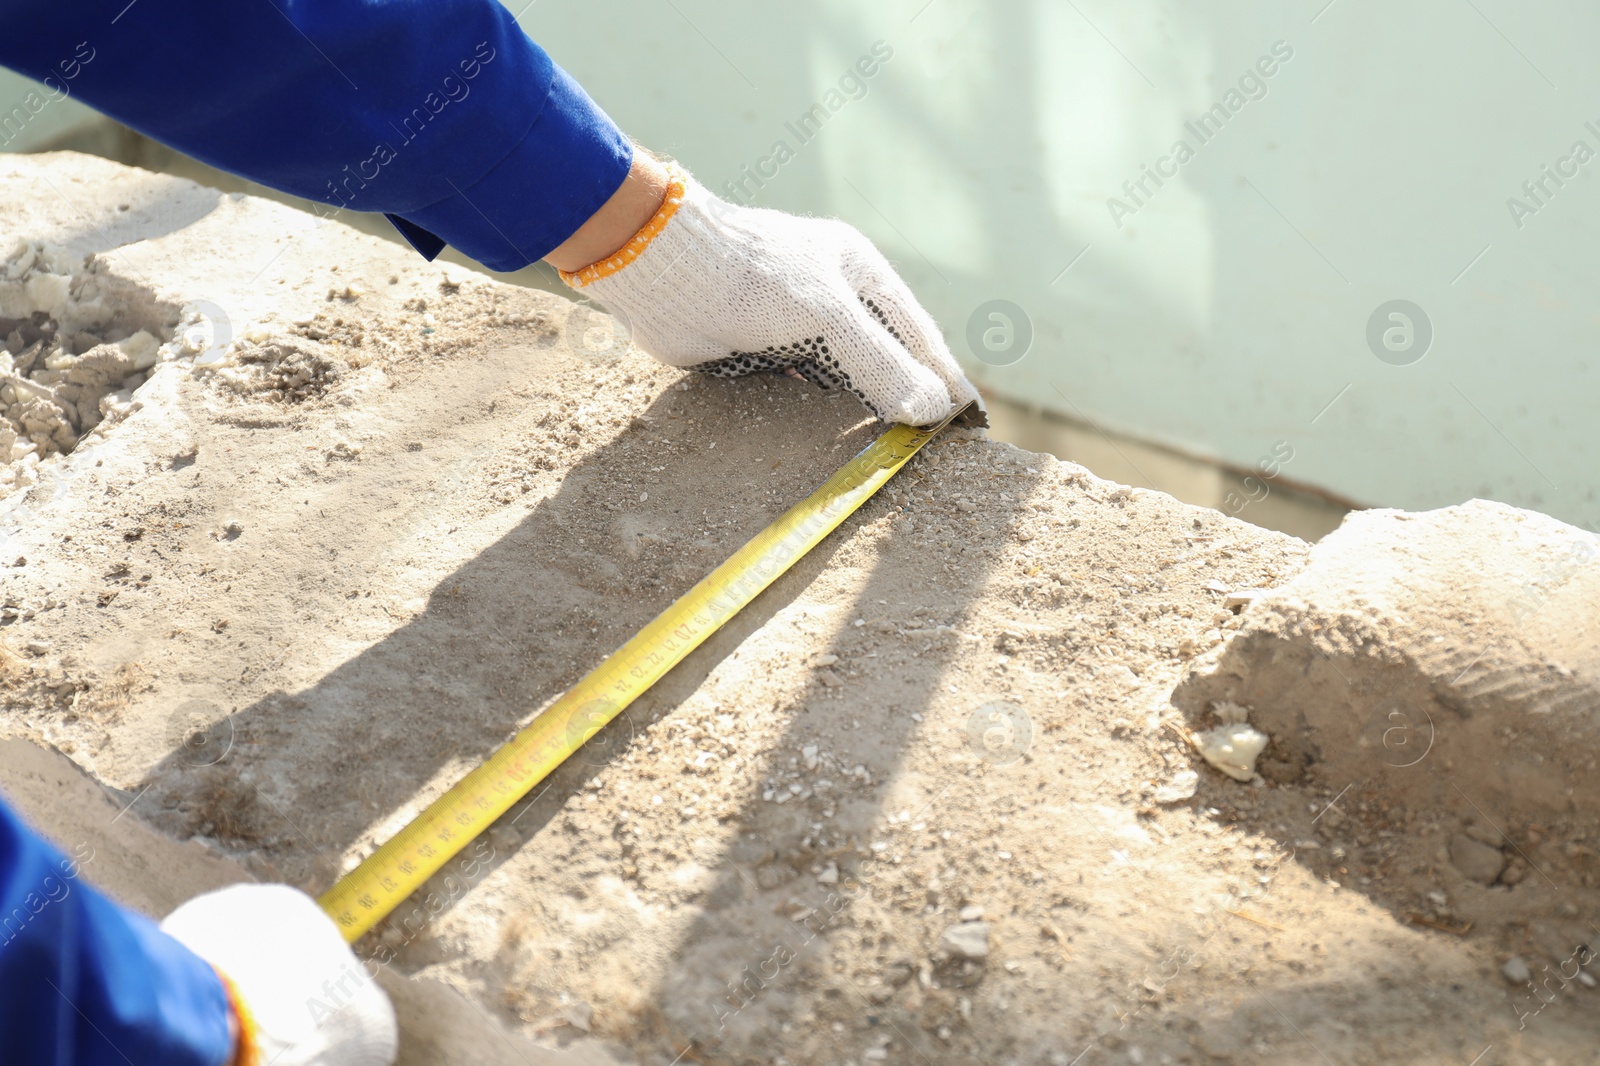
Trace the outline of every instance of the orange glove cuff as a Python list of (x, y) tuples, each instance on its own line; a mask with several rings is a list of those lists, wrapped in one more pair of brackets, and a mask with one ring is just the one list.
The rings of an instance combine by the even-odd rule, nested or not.
[(259, 1045), (257, 1037), (257, 1025), (233, 981), (220, 971), (215, 970), (225, 989), (235, 1033), (235, 1050), (228, 1066), (259, 1066), (257, 1051)]

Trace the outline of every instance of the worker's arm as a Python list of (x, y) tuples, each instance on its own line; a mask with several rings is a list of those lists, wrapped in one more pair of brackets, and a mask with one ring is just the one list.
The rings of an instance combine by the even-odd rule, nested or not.
[(70, 857), (39, 837), (0, 801), (0, 1061), (12, 1066), (118, 1066), (156, 1062), (165, 1066), (220, 1066), (236, 1062), (281, 1066), (389, 1066), (396, 1056), (396, 1021), (391, 1007), (366, 966), (351, 952), (334, 923), (303, 893), (284, 885), (236, 885), (188, 900), (158, 926), (148, 918), (114, 903), (85, 883), (93, 868), (93, 849), (83, 844)]
[(495, 270), (513, 270), (545, 257), (623, 322), (642, 351), (671, 364), (723, 376), (782, 369), (852, 393), (884, 420), (931, 423), (978, 396), (952, 357), (939, 328), (889, 263), (863, 235), (843, 223), (791, 216), (722, 202), (680, 168), (672, 170), (639, 153), (580, 87), (522, 33), (511, 14), (494, 0), (260, 0), (238, 5), (205, 0), (50, 0), (0, 12), (0, 62), (40, 78), (53, 93), (71, 93), (142, 132), (205, 161), (279, 189), (354, 210), (386, 212), (416, 248), (431, 258), (447, 243)]
[(85, 883), (94, 853), (85, 846), (69, 856), (42, 840), (0, 803), (0, 1042), (3, 1061), (24, 1066), (71, 1063), (87, 1066), (156, 1062), (178, 1066), (219, 1066), (232, 1053), (228, 1001), (223, 985), (214, 969), (143, 916), (116, 905)]
[[(514, 270), (544, 257), (578, 231), (617, 192), (633, 161), (632, 145), (577, 84), (520, 30), (510, 12), (493, 0), (268, 0), (239, 4), (198, 0), (53, 0), (0, 6), (0, 62), (43, 82), (48, 95), (69, 94), (151, 137), (204, 161), (277, 189), (350, 210), (386, 212), (418, 250), (432, 258), (446, 243), (495, 270)], [(16, 134), (29, 108), (19, 118), (0, 112), (0, 143)]]

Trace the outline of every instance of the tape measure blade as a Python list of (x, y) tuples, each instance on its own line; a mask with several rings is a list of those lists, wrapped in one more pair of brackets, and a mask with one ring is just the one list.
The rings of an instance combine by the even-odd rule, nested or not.
[(932, 437), (971, 408), (971, 404), (932, 428), (895, 425), (877, 438), (810, 495), (755, 536), (608, 657), (505, 744), (331, 887), (318, 901), (351, 943), (379, 923), (577, 750), (853, 513)]
[(395, 910), (401, 903), (442, 869), (469, 843), (501, 817), (567, 757), (582, 740), (568, 746), (561, 734), (570, 716), (562, 713), (581, 703), (570, 691), (477, 767), (430, 804), (395, 835), (319, 897), (318, 904), (335, 920), (348, 941), (354, 941)]

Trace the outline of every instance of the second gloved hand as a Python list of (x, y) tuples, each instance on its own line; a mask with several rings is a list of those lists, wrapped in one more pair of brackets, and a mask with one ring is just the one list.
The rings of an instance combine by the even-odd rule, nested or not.
[(633, 340), (645, 352), (671, 365), (727, 377), (791, 368), (820, 386), (848, 389), (883, 421), (927, 425), (978, 397), (955, 362), (938, 327), (883, 256), (864, 235), (846, 223), (736, 205), (717, 198), (675, 164), (668, 164), (669, 182), (665, 203), (647, 225), (617, 253), (580, 271), (561, 273), (567, 284), (601, 301), (629, 330)]
[(336, 925), (310, 897), (288, 886), (244, 884), (204, 894), (179, 906), (160, 926), (231, 981), (241, 1048), (236, 1061), (275, 1066), (389, 1066), (397, 1055), (397, 1024), (387, 997), (346, 944)]

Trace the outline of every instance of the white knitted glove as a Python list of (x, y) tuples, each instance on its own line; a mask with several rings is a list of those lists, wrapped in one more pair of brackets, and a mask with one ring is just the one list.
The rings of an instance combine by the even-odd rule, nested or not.
[(598, 299), (629, 331), (638, 348), (668, 364), (725, 377), (791, 369), (823, 388), (846, 387), (883, 421), (926, 425), (979, 397), (950, 354), (939, 328), (871, 241), (847, 223), (736, 205), (715, 197), (677, 164), (668, 163), (669, 185), (663, 207), (617, 254), (578, 271), (561, 273), (568, 285)]
[(391, 1066), (397, 1054), (397, 1027), (392, 1005), (345, 942), (337, 927), (308, 895), (284, 885), (236, 885), (190, 899), (171, 913), (160, 928), (210, 963), (234, 985), (242, 1039), (254, 1044), (255, 1058), (239, 1060), (279, 1066)]

